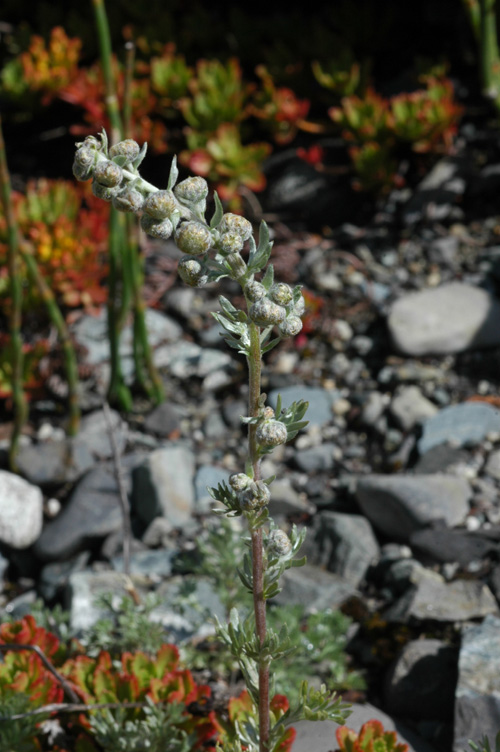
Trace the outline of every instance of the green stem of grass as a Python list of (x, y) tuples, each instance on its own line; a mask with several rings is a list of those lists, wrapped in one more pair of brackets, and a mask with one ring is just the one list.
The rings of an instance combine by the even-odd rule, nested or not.
[(9, 465), (12, 470), (16, 470), (16, 457), (18, 449), (19, 439), (28, 411), (27, 402), (23, 387), (23, 365), (24, 359), (21, 329), (22, 319), (22, 284), (19, 269), (19, 233), (12, 200), (12, 195), (10, 178), (3, 135), (1, 115), (0, 116), (0, 185), (1, 199), (7, 226), (7, 259), (9, 278), (11, 302), (10, 319), (10, 332), (12, 348), (12, 389), (14, 413), (13, 427), (9, 451)]

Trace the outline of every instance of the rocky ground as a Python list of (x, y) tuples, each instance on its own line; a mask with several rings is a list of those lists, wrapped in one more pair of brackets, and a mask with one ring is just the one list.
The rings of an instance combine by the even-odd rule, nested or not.
[[(307, 604), (307, 609), (338, 607), (354, 618), (349, 647), (355, 665), (367, 671), (369, 718), (381, 712), (417, 750), (462, 750), (486, 733), (492, 741), (500, 725), (500, 394), (498, 389), (500, 366), (500, 142), (497, 134), (469, 123), (462, 128), (455, 155), (442, 158), (417, 186), (392, 192), (366, 221), (362, 205), (351, 203), (326, 176), (292, 160), (274, 177), (263, 205), (275, 236), (274, 261), (277, 279), (303, 285), (310, 298), (305, 332), (271, 352), (266, 361), (264, 384), (270, 403), (309, 400), (309, 427), (265, 462), (265, 475), (276, 474), (270, 511), (283, 527), (295, 521), (307, 525), (308, 566), (288, 572), (282, 600)], [(175, 246), (152, 244), (147, 249), (147, 294), (156, 307), (147, 313), (150, 336), (169, 398), (154, 410), (137, 398), (132, 415), (111, 414), (130, 500), (135, 531), (131, 571), (141, 577), (141, 586), (166, 595), (161, 617), (166, 626), (184, 636), (190, 631), (189, 619), (180, 620), (168, 607), (176, 554), (193, 547), (212, 505), (206, 489), (243, 467), (245, 445), (240, 416), (246, 414), (245, 362), (225, 346), (209, 312), (216, 309), (220, 285), (197, 290), (184, 288), (175, 278)], [(74, 630), (83, 629), (99, 616), (92, 599), (97, 592), (121, 590), (121, 516), (109, 437), (100, 402), (109, 372), (104, 313), (97, 318), (83, 315), (72, 323), (84, 374), (81, 397), (85, 415), (77, 438), (64, 437), (57, 379), (47, 385), (52, 394), (32, 406), (32, 419), (19, 456), (20, 478), (0, 470), (1, 605), (9, 614), (24, 614), (36, 596), (68, 606)], [(328, 211), (349, 218), (312, 234), (308, 228), (308, 206), (317, 226), (328, 225)], [(125, 372), (132, 378), (131, 331), (127, 331), (121, 344)], [(226, 284), (224, 293), (232, 298), (236, 291)]]

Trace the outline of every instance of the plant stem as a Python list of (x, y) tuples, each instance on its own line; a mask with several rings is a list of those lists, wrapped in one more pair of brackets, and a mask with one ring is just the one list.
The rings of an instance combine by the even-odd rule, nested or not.
[(50, 318), (56, 329), (63, 348), (66, 375), (68, 386), (68, 400), (70, 417), (68, 427), (68, 434), (72, 436), (76, 434), (80, 423), (80, 409), (78, 401), (78, 371), (76, 355), (67, 325), (51, 289), (45, 280), (29, 247), (25, 243), (20, 250), (30, 276), (33, 282), (38, 288), (40, 294), (47, 308)]
[(28, 412), (26, 397), (23, 388), (23, 364), (24, 358), (22, 346), (21, 324), (22, 320), (22, 285), (19, 270), (19, 236), (17, 223), (12, 202), (10, 177), (8, 168), (0, 114), (0, 183), (1, 199), (7, 226), (8, 267), (11, 299), (10, 324), (10, 330), (12, 349), (12, 390), (14, 411), (13, 428), (9, 450), (9, 465), (12, 470), (16, 470), (16, 457), (20, 434)]
[[(263, 540), (262, 526), (255, 530), (251, 530), (253, 600), (256, 629), (260, 644), (264, 644), (267, 629), (266, 622), (266, 604), (263, 591), (264, 581)], [(262, 362), (261, 358), (260, 331), (259, 327), (252, 322), (249, 327), (250, 341), (250, 354), (248, 358), (249, 380), (249, 416), (254, 418), (258, 415), (260, 404), (261, 378), (261, 370)], [(269, 663), (260, 661), (258, 666), (259, 688), (259, 746), (260, 752), (268, 752), (270, 727), (269, 710)], [(260, 480), (261, 473), (256, 436), (257, 425), (250, 424), (248, 435), (249, 457), (254, 481)]]

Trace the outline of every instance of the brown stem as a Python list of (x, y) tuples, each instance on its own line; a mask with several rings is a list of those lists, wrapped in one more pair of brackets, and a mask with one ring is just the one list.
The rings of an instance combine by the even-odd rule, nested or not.
[[(256, 629), (260, 644), (264, 643), (267, 631), (266, 618), (266, 602), (264, 596), (264, 572), (262, 527), (251, 530), (253, 593), (254, 610)], [(256, 324), (250, 323), (250, 354), (248, 358), (249, 378), (249, 416), (254, 418), (258, 415), (260, 404), (261, 374), (261, 362), (260, 329)], [(268, 752), (269, 746), (270, 723), (269, 712), (269, 663), (260, 661), (258, 666), (259, 686), (259, 746), (260, 752)], [(256, 425), (250, 424), (249, 429), (249, 462), (252, 468), (254, 481), (260, 480), (261, 476), (260, 465), (256, 435)]]

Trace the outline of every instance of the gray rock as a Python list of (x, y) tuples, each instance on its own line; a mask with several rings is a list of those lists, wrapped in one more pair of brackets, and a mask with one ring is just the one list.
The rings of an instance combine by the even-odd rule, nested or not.
[(320, 426), (330, 422), (332, 415), (332, 406), (335, 400), (340, 399), (342, 395), (338, 390), (328, 390), (316, 387), (296, 386), (285, 387), (285, 388), (271, 391), (268, 396), (268, 402), (274, 408), (276, 407), (278, 395), (281, 394), (282, 398), (282, 406), (287, 407), (294, 402), (302, 400), (309, 402), (309, 406), (305, 417), (311, 426), (316, 425)]
[(384, 693), (384, 706), (391, 715), (415, 719), (451, 721), (453, 717), (458, 658), (458, 650), (438, 639), (421, 639), (408, 642), (389, 669), (385, 680)]
[(389, 396), (377, 391), (371, 391), (367, 397), (363, 405), (361, 415), (362, 423), (368, 426), (375, 426), (383, 414), (389, 402)]
[[(162, 549), (160, 550), (145, 550), (133, 552), (130, 558), (130, 574), (140, 576), (151, 583), (155, 583), (162, 579), (171, 575), (173, 561), (178, 552), (172, 549)], [(123, 555), (118, 555), (112, 558), (113, 567), (119, 572), (123, 572)]]
[(480, 625), (469, 625), (463, 627), (458, 667), (459, 673), (456, 692), (454, 738), (453, 749), (457, 752), (468, 749), (468, 739), (478, 742), (484, 735), (488, 736), (493, 747), (496, 734), (500, 726), (500, 620), (499, 616), (488, 615)]
[(46, 601), (51, 602), (64, 591), (68, 584), (68, 580), (72, 573), (84, 570), (88, 563), (90, 556), (90, 551), (83, 551), (75, 557), (67, 561), (61, 562), (55, 562), (45, 565), (41, 572), (38, 584), (38, 591), (40, 596)]
[(161, 583), (156, 592), (161, 598), (161, 605), (153, 611), (152, 617), (155, 621), (159, 621), (169, 632), (169, 639), (178, 643), (195, 636), (199, 638), (214, 633), (213, 618), (217, 617), (223, 623), (226, 619), (226, 611), (218, 595), (210, 581), (203, 577), (189, 578), (193, 591), (187, 599), (183, 589), (186, 583), (185, 578), (172, 578)]
[[(65, 594), (65, 607), (69, 611), (71, 631), (78, 636), (90, 628), (101, 618), (109, 616), (108, 611), (97, 606), (96, 601), (97, 597), (105, 593), (111, 593), (120, 603), (126, 592), (124, 574), (111, 570), (96, 572), (86, 569), (78, 572), (74, 572), (69, 576)], [(146, 594), (146, 588), (134, 583), (140, 594)]]
[(297, 449), (295, 456), (295, 461), (298, 467), (303, 471), (307, 473), (311, 473), (317, 471), (327, 471), (332, 470), (335, 465), (334, 453), (337, 448), (335, 444), (329, 442), (325, 442), (317, 446), (311, 447), (307, 449)]
[(354, 587), (358, 587), (364, 577), (369, 566), (377, 561), (380, 550), (370, 524), (366, 518), (362, 516), (325, 511), (316, 515), (313, 528), (306, 539), (308, 561), (327, 569), (342, 577)]
[(500, 317), (500, 302), (483, 289), (458, 282), (453, 282), (442, 286), (404, 295), (394, 303), (388, 318), (389, 331), (395, 346), (399, 351), (409, 355), (446, 354), (462, 352), (471, 348), (495, 346), (500, 344), (500, 331), (498, 327), (498, 321)]
[[(107, 314), (105, 308), (97, 316), (83, 315), (72, 328), (75, 339), (87, 352), (83, 359), (88, 364), (97, 365), (110, 360), (109, 347), (109, 341), (107, 333)], [(146, 325), (148, 332), (148, 338), (150, 345), (154, 348), (166, 341), (175, 341), (182, 335), (182, 327), (172, 319), (161, 312), (148, 308), (146, 312)], [(119, 351), (121, 359), (132, 359), (133, 351), (133, 336), (132, 327), (129, 323), (124, 329), (120, 338), (120, 346)]]
[(467, 402), (447, 407), (441, 410), (433, 417), (424, 422), (423, 433), (418, 443), (418, 448), (421, 455), (443, 443), (450, 443), (456, 446), (470, 446), (479, 444), (489, 432), (500, 433), (500, 410), (488, 404), (480, 402)]
[(499, 610), (495, 599), (490, 589), (479, 581), (467, 580), (457, 580), (447, 584), (437, 576), (422, 576), (416, 585), (384, 613), (384, 618), (390, 621), (407, 623), (410, 619), (442, 621), (446, 622), (463, 621), (480, 618), (490, 614), (498, 614)]
[(180, 433), (180, 421), (181, 415), (179, 409), (169, 402), (163, 402), (152, 411), (146, 418), (144, 425), (145, 430), (161, 437), (173, 438)]
[(42, 530), (43, 518), (43, 499), (41, 490), (17, 475), (0, 469), (0, 542), (16, 549), (25, 549), (34, 543), (38, 538)]
[(492, 451), (489, 456), (484, 468), (484, 472), (491, 477), (495, 478), (496, 480), (500, 480), (500, 449), (495, 449), (497, 450)]
[(307, 613), (311, 613), (318, 610), (338, 608), (351, 597), (358, 594), (357, 590), (344, 579), (339, 576), (308, 564), (302, 567), (287, 570), (280, 581), (283, 590), (275, 599), (279, 605), (300, 604), (304, 606)]
[(131, 505), (138, 517), (148, 525), (158, 515), (165, 516), (175, 527), (181, 527), (191, 521), (195, 505), (194, 479), (195, 459), (192, 451), (186, 444), (174, 443), (154, 451), (138, 466), (132, 472)]
[(471, 495), (470, 487), (466, 479), (441, 474), (412, 476), (406, 475), (374, 475), (359, 477), (356, 487), (356, 498), (363, 512), (375, 528), (399, 541), (407, 541), (412, 533), (438, 519), (443, 519), (447, 525), (453, 526), (463, 522), (469, 509), (468, 501)]
[(193, 377), (203, 378), (214, 372), (228, 367), (232, 362), (231, 355), (223, 351), (211, 348), (201, 348), (197, 343), (181, 340), (172, 344), (163, 345), (156, 350), (155, 357), (155, 362), (158, 367), (167, 367), (170, 374), (181, 379)]
[[(406, 743), (410, 746), (408, 752), (435, 752), (432, 746), (401, 721), (395, 720), (379, 709), (368, 703), (362, 705), (358, 703), (351, 703), (351, 713), (344, 724), (358, 733), (363, 724), (372, 719), (379, 720), (386, 731), (397, 731), (398, 743)], [(301, 721), (293, 725), (296, 730), (296, 737), (293, 747), (293, 752), (325, 752), (338, 748), (335, 733), (339, 725), (331, 721), (314, 722), (310, 721)]]
[(314, 505), (308, 502), (306, 498), (295, 490), (287, 478), (278, 478), (270, 485), (271, 495), (271, 500), (269, 504), (269, 510), (271, 517), (310, 514), (314, 513), (315, 509)]
[(122, 528), (122, 516), (117, 485), (112, 468), (101, 464), (86, 474), (77, 485), (61, 513), (46, 525), (34, 548), (35, 554), (44, 561), (54, 561), (68, 559), (95, 542)]
[[(106, 419), (102, 410), (98, 410), (82, 418), (78, 435), (78, 440), (86, 445), (95, 457), (102, 459), (110, 459), (113, 455)], [(110, 425), (115, 437), (116, 444), (120, 453), (124, 450), (126, 442), (127, 430), (127, 426), (116, 411), (110, 409)]]
[(93, 466), (94, 460), (87, 443), (78, 439), (67, 438), (61, 441), (50, 441), (21, 447), (18, 453), (17, 460), (19, 472), (31, 483), (42, 486), (76, 482), (79, 478)]
[(451, 474), (458, 474), (453, 471), (465, 464), (469, 458), (468, 452), (464, 449), (447, 444), (439, 444), (423, 454), (413, 468), (413, 473), (426, 475), (444, 472)]
[(229, 475), (227, 471), (221, 468), (208, 465), (203, 465), (197, 470), (195, 478), (195, 504), (197, 513), (210, 513), (214, 506), (218, 504), (209, 494), (207, 487), (217, 487), (220, 482), (227, 482)]
[(426, 561), (445, 563), (446, 562), (458, 562), (462, 567), (474, 560), (480, 560), (492, 555), (498, 558), (500, 551), (500, 544), (496, 540), (491, 540), (476, 533), (471, 533), (461, 530), (448, 529), (445, 525), (440, 525), (433, 528), (428, 528), (417, 531), (410, 536), (410, 544), (413, 550)]
[(432, 402), (425, 397), (417, 386), (406, 386), (398, 388), (390, 406), (390, 410), (393, 416), (401, 428), (405, 431), (410, 431), (416, 424), (420, 423), (436, 414), (439, 410)]

